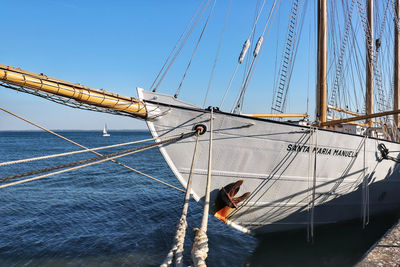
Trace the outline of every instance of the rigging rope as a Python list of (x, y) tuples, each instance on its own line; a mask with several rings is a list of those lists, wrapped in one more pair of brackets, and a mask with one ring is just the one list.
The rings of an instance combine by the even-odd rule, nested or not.
[[(89, 148), (75, 142), (50, 130), (33, 122), (18, 115), (1, 107), (0, 106), (0, 110), (1, 110), (24, 121), (41, 129), (54, 135), (71, 143), (87, 150), (91, 150)], [(143, 173), (127, 165), (114, 160), (111, 161), (121, 166), (146, 177), (158, 182), (167, 186), (178, 190), (184, 192), (183, 190), (167, 183), (149, 175)], [(95, 151), (89, 151), (92, 153), (101, 156), (102, 154)]]
[(395, 21), (395, 26), (400, 33), (400, 22), (398, 14), (396, 14), (396, 7), (395, 0), (391, 0), (392, 5), (392, 9), (395, 11), (393, 15), (394, 23)]
[(225, 100), (227, 94), (232, 84), (232, 83), (237, 71), (240, 64), (241, 63), (237, 63), (233, 74), (228, 85), (226, 89), (223, 97), (221, 101), (220, 106), (222, 109), (222, 106)]
[(183, 138), (188, 137), (193, 135), (193, 132), (188, 132), (190, 133), (182, 134), (177, 137), (175, 137), (154, 143), (121, 151), (108, 154), (103, 154), (103, 155), (87, 159), (85, 159), (73, 162), (50, 167), (38, 170), (31, 171), (14, 175), (4, 177), (0, 178), (0, 182), (4, 182), (9, 180), (16, 179), (41, 173), (63, 168), (80, 165), (86, 163), (91, 162), (124, 154), (132, 152), (137, 153), (135, 152), (140, 152), (157, 146), (176, 141)]
[(208, 6), (211, 0), (208, 0), (207, 2), (196, 19), (194, 23), (191, 27), (185, 38), (177, 51), (171, 61), (168, 65), (168, 66), (164, 72), (153, 90), (155, 93), (160, 84), (162, 82), (170, 68), (181, 51), (186, 42), (191, 34), (198, 23), (203, 14)]
[(214, 121), (213, 112), (214, 107), (210, 109), (210, 117), (209, 150), (208, 165), (207, 176), (206, 189), (205, 193), (204, 206), (202, 220), (200, 229), (196, 229), (197, 232), (195, 236), (191, 253), (193, 263), (195, 267), (199, 266), (202, 267), (206, 267), (206, 263), (205, 261), (208, 255), (208, 238), (206, 232), (207, 232), (208, 218), (209, 214), (210, 196), (211, 183), (212, 161), (213, 139), (213, 119)]
[[(317, 163), (318, 133), (318, 128), (314, 128), (311, 133), (310, 139), (312, 136), (314, 145), (313, 151), (314, 153), (313, 170), (312, 192), (311, 194), (311, 205), (309, 202), (309, 221), (308, 234), (308, 238), (312, 243), (314, 239), (314, 214), (316, 190), (317, 169)], [(315, 135), (315, 139), (314, 138)]]
[(307, 198), (308, 202), (307, 207), (308, 216), (307, 229), (307, 241), (310, 242), (311, 240), (311, 219), (310, 221), (311, 215), (310, 217), (311, 211), (312, 196), (311, 177), (313, 163), (312, 158), (313, 151), (312, 153), (313, 147), (313, 132), (314, 130), (311, 124), (309, 126), (309, 133), (310, 135), (308, 139), (309, 152), (308, 153), (308, 163), (307, 190)]
[(373, 60), (374, 60), (374, 77), (376, 85), (377, 90), (377, 95), (375, 95), (378, 111), (383, 111), (386, 109), (385, 106), (385, 99), (386, 99), (384, 90), (383, 86), (382, 69), (380, 68), (379, 61), (379, 55), (382, 54), (380, 49), (381, 43), (382, 34), (386, 23), (386, 19), (390, 2), (390, 0), (388, 0), (384, 13), (384, 14), (381, 25), (379, 28), (380, 29), (375, 38), (376, 49)]
[[(0, 182), (2, 182), (23, 177), (28, 176), (39, 173), (67, 167), (76, 166), (71, 168), (39, 176), (3, 185), (0, 185), (0, 188), (3, 188), (31, 181), (40, 179), (70, 171), (75, 170), (86, 167), (112, 160), (118, 158), (126, 156), (139, 152), (152, 148), (165, 144), (177, 141), (181, 139), (186, 138), (192, 136), (197, 132), (192, 131), (190, 132), (181, 134), (180, 136), (160, 141), (156, 143), (134, 148), (101, 156), (61, 165), (56, 166), (34, 171), (11, 176), (0, 178)], [(181, 189), (175, 188), (181, 191)]]
[[(164, 64), (150, 87), (150, 91), (151, 90), (166, 66), (170, 59), (177, 46), (181, 40), (188, 28), (191, 23), (192, 23), (195, 16), (199, 10), (202, 4), (201, 1), (197, 8), (190, 20), (186, 27), (177, 41), (174, 46), (167, 58)], [(156, 92), (157, 88), (156, 86), (153, 90), (153, 92)]]
[(77, 154), (85, 153), (95, 151), (112, 148), (129, 145), (145, 142), (150, 141), (156, 140), (158, 137), (156, 138), (152, 138), (136, 141), (129, 142), (113, 145), (106, 146), (95, 148), (76, 151), (69, 152), (50, 155), (37, 157), (30, 158), (24, 159), (5, 162), (0, 162), (0, 166), (3, 166), (15, 164), (30, 162), (44, 159), (57, 158), (55, 157), (67, 156)]
[(264, 0), (262, 5), (259, 11), (253, 24), (252, 29), (249, 35), (249, 36), (243, 45), (243, 47), (238, 59), (235, 69), (228, 85), (226, 89), (223, 97), (221, 101), (220, 107), (222, 107), (223, 104), (226, 96), (230, 88), (235, 77), (239, 66), (242, 62), (247, 52), (248, 48), (250, 45), (250, 39), (253, 34), (254, 31), (257, 23), (262, 11), (266, 1)]
[(363, 206), (362, 205), (363, 217), (363, 227), (364, 229), (369, 222), (369, 190), (368, 185), (369, 183), (366, 170), (367, 170), (366, 161), (367, 163), (366, 156), (367, 156), (366, 152), (366, 148), (367, 140), (368, 136), (364, 136), (364, 148), (363, 169), (363, 173), (364, 177), (362, 185), (362, 192), (363, 192), (362, 196), (362, 200)]
[(258, 40), (253, 52), (253, 57), (249, 68), (241, 88), (240, 93), (237, 99), (237, 103), (233, 111), (231, 112), (238, 113), (241, 111), (244, 98), (246, 91), (248, 87), (253, 74), (258, 62), (259, 57), (257, 57), (260, 52), (261, 54), (261, 51), (263, 47), (263, 40), (267, 27), (270, 23), (271, 18), (276, 6), (277, 0), (275, 0), (272, 6), (267, 19), (262, 33)]
[(179, 85), (174, 97), (177, 98), (179, 94), (184, 80), (191, 65), (193, 59), (197, 51), (197, 49), (199, 45), (204, 33), (207, 26), (210, 18), (215, 6), (216, 0), (214, 0), (214, 2), (209, 14), (206, 21), (201, 33), (194, 50), (192, 54), (191, 58), (188, 63), (187, 67)]
[(294, 51), (296, 46), (298, 21), (298, 17), (300, 6), (300, 0), (294, 0), (291, 7), (291, 15), (290, 22), (286, 34), (286, 41), (285, 48), (282, 54), (280, 69), (279, 74), (278, 88), (274, 90), (277, 94), (273, 96), (273, 102), (271, 108), (271, 112), (283, 113), (285, 106), (289, 84), (287, 81), (290, 80), (293, 68), (294, 60)]
[(253, 34), (253, 32), (254, 32), (259, 19), (263, 9), (266, 2), (266, 0), (264, 0), (262, 6), (260, 7), (260, 11), (259, 11), (257, 16), (256, 19), (253, 24), (252, 29), (247, 40), (249, 40)]
[[(0, 110), (1, 110), (7, 113), (24, 121), (45, 131), (50, 133), (73, 144), (85, 149), (90, 149), (73, 141), (52, 131), (41, 126), (35, 123), (16, 114), (1, 107), (0, 106)], [(92, 152), (95, 153), (97, 152)]]
[[(357, 29), (354, 29), (352, 24), (350, 24), (351, 20), (350, 14), (353, 12), (354, 0), (352, 0), (349, 7), (343, 6), (343, 11), (346, 18), (346, 23), (344, 31), (344, 36), (340, 45), (339, 55), (336, 59), (338, 60), (336, 64), (336, 76), (334, 80), (333, 89), (330, 95), (329, 105), (334, 106), (342, 107), (347, 110), (352, 103), (350, 102), (354, 101), (355, 109), (359, 112), (357, 97), (358, 99), (361, 94), (365, 99), (365, 93), (357, 94), (355, 87), (362, 88), (366, 86), (363, 82), (364, 76), (360, 74), (360, 58), (365, 58), (366, 56), (361, 51), (357, 51), (357, 48), (360, 49), (358, 44), (356, 35)], [(389, 2), (380, 1), (384, 9), (382, 22), (378, 26), (378, 22), (379, 17), (375, 17), (377, 32), (376, 38), (375, 36), (373, 41), (369, 35), (370, 31), (369, 30), (365, 7), (363, 1), (357, 0), (357, 6), (361, 29), (363, 29), (367, 44), (367, 62), (371, 60), (373, 67), (374, 81), (376, 90), (374, 96), (376, 105), (376, 109), (381, 111), (386, 110), (389, 102), (385, 100), (385, 96), (383, 76), (383, 71), (380, 69), (383, 62), (380, 56), (382, 48), (379, 49), (383, 32), (386, 24)], [(358, 81), (361, 85), (356, 87), (353, 71), (347, 71), (343, 70), (343, 58), (345, 45), (350, 39), (353, 42), (352, 46), (353, 50), (349, 50), (350, 54), (346, 57), (350, 58), (350, 63), (345, 67), (350, 68), (355, 68), (358, 73)], [(350, 99), (350, 90), (346, 90), (346, 81), (343, 76), (345, 74), (352, 76), (348, 79), (352, 79), (353, 84), (354, 98)], [(354, 38), (348, 38), (348, 30), (350, 30)], [(369, 53), (369, 52), (376, 43), (376, 49), (370, 53)], [(330, 114), (335, 115), (334, 111), (330, 110)], [(363, 109), (360, 113), (365, 113), (365, 106)], [(333, 26), (336, 22), (332, 20)]]
[[(360, 0), (357, 0), (359, 14), (361, 23), (363, 27), (366, 38), (367, 46), (367, 59), (366, 63), (371, 62), (376, 91), (374, 95), (375, 101), (377, 103), (376, 108), (378, 111), (382, 111), (386, 110), (386, 106), (390, 105), (388, 101), (385, 101), (386, 98), (383, 84), (382, 71), (379, 64), (379, 58), (381, 42), (381, 36), (383, 32), (386, 22), (387, 15), (389, 3), (389, 0), (386, 6), (384, 12), (382, 23), (380, 27), (374, 40), (371, 39), (371, 34), (370, 32), (365, 9)], [(376, 44), (376, 49), (371, 49), (375, 46), (373, 45)]]
[(373, 47), (373, 40), (371, 40), (372, 34), (370, 31), (369, 26), (369, 24), (367, 20), (367, 12), (361, 2), (361, 0), (357, 0), (358, 5), (358, 9), (362, 26), (363, 26), (367, 44), (367, 48), (366, 53), (367, 51), (367, 57), (368, 61), (366, 64), (369, 62), (374, 63), (374, 50), (372, 49)]
[(391, 0), (387, 0), (387, 4), (385, 8), (384, 15), (383, 17), (381, 26), (379, 27), (379, 31), (376, 36), (376, 39), (381, 39), (386, 23), (386, 20), (389, 8), (389, 3), (390, 5)]
[(187, 222), (186, 218), (191, 194), (192, 180), (197, 153), (198, 144), (199, 140), (199, 130), (196, 134), (196, 140), (193, 155), (190, 172), (188, 179), (184, 202), (180, 219), (178, 225), (172, 249), (169, 252), (163, 263), (162, 262), (161, 267), (166, 267), (171, 265), (175, 255), (175, 260), (176, 266), (183, 267), (183, 256), (185, 236), (186, 234)]
[(61, 96), (54, 95), (45, 92), (19, 86), (7, 84), (0, 82), (0, 86), (11, 89), (17, 91), (29, 94), (40, 97), (53, 102), (64, 105), (69, 107), (78, 109), (94, 111), (99, 112), (115, 115), (131, 117), (135, 117), (133, 114), (125, 112), (121, 110), (112, 109), (112, 107), (102, 107), (86, 104), (82, 102), (79, 102), (73, 99)]
[(352, 23), (352, 16), (355, 4), (355, 0), (352, 0), (350, 6), (346, 20), (344, 34), (340, 47), (337, 67), (336, 70), (334, 84), (331, 94), (329, 105), (333, 106), (337, 106), (337, 102), (336, 95), (338, 93), (339, 89), (339, 83), (342, 79), (343, 67), (343, 62), (347, 45), (348, 43), (350, 31)]
[(224, 24), (220, 38), (216, 54), (211, 72), (205, 97), (203, 103), (203, 109), (205, 106), (206, 102), (211, 85), (212, 80), (215, 72), (216, 65), (219, 55), (222, 43), (222, 42), (226, 28), (230, 12), (232, 4), (232, 0), (230, 0), (229, 7), (228, 5), (228, 10), (226, 15)]
[(19, 181), (10, 183), (4, 185), (0, 185), (0, 189), (3, 188), (32, 181), (37, 180), (51, 176), (79, 169), (97, 164), (117, 158), (129, 155), (135, 153), (136, 153), (136, 151), (132, 151), (134, 152), (131, 152), (120, 155), (115, 156), (110, 158), (106, 158), (101, 160), (74, 167), (51, 173), (39, 176), (34, 177)]

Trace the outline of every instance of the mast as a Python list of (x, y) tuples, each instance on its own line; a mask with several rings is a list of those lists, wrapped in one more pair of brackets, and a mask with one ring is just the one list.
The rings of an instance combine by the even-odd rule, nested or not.
[[(399, 78), (399, 72), (400, 64), (399, 66), (400, 59), (399, 40), (400, 38), (399, 33), (399, 29), (398, 20), (400, 12), (400, 0), (395, 0), (395, 4), (394, 35), (394, 98), (394, 102), (393, 109), (398, 111), (399, 107), (399, 101), (400, 103), (399, 94), (400, 85)], [(394, 114), (393, 118), (394, 120), (394, 124), (396, 128), (399, 128), (399, 116), (398, 114)]]
[(327, 86), (326, 82), (327, 68), (327, 0), (318, 0), (318, 50), (317, 75), (316, 110), (316, 114), (317, 120), (321, 123), (326, 122), (327, 114)]
[[(366, 115), (370, 115), (373, 114), (373, 55), (374, 51), (373, 32), (373, 0), (367, 0), (367, 23), (368, 29), (366, 39), (366, 51), (367, 49), (366, 58)], [(373, 128), (373, 121), (371, 118), (366, 120), (366, 122), (369, 128)]]

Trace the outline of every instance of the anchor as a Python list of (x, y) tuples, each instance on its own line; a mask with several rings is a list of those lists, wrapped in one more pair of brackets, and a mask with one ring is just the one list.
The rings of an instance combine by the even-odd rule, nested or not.
[(239, 197), (235, 197), (244, 181), (245, 180), (240, 180), (229, 184), (224, 187), (220, 190), (215, 202), (215, 206), (214, 207), (216, 211), (214, 215), (219, 219), (226, 222), (226, 216), (230, 213), (231, 209), (237, 209), (239, 203), (248, 198), (250, 194), (250, 192), (245, 193)]

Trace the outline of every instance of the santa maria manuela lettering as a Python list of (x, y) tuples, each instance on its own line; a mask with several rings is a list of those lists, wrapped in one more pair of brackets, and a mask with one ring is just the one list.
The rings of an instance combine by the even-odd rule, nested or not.
[(322, 147), (311, 147), (307, 145), (295, 144), (288, 144), (287, 149), (287, 151), (292, 152), (306, 152), (304, 153), (310, 152), (311, 148), (311, 152), (324, 155), (340, 156), (345, 157), (357, 157), (358, 153), (357, 151), (339, 149)]

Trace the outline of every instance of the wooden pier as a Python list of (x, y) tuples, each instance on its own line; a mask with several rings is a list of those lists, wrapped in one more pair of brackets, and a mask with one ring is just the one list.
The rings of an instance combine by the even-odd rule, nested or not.
[(361, 261), (356, 265), (357, 267), (374, 266), (400, 266), (400, 219), (392, 228), (388, 230), (382, 238), (376, 243), (372, 246), (370, 250), (366, 253)]

